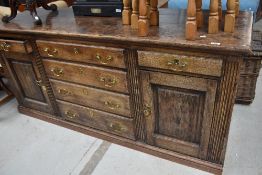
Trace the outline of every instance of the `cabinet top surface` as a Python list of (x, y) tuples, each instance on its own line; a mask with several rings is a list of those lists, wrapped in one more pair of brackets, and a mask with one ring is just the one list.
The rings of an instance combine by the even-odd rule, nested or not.
[[(146, 44), (150, 44), (158, 46), (190, 49), (199, 49), (225, 51), (232, 52), (249, 53), (250, 51), (252, 27), (252, 19), (253, 21), (252, 13), (248, 12), (241, 12), (239, 16), (236, 20), (236, 28), (233, 34), (222, 32), (222, 24), (219, 34), (207, 34), (207, 25), (206, 23), (204, 28), (198, 30), (198, 38), (194, 41), (189, 41), (185, 40), (185, 31), (186, 11), (182, 10), (160, 9), (160, 23), (159, 27), (150, 27), (150, 32), (148, 37), (137, 37), (137, 30), (133, 29), (128, 25), (122, 25), (122, 20), (118, 17), (74, 17), (73, 12), (71, 8), (64, 9), (60, 9), (58, 13), (54, 13), (40, 9), (38, 9), (38, 13), (43, 22), (43, 26), (35, 26), (29, 12), (20, 13), (14, 20), (7, 24), (0, 23), (0, 35), (4, 37), (6, 33), (38, 35), (42, 35), (61, 38), (68, 37), (85, 38), (90, 40), (114, 42), (117, 44), (127, 44), (134, 43), (142, 45)], [(207, 23), (207, 17), (205, 21)]]

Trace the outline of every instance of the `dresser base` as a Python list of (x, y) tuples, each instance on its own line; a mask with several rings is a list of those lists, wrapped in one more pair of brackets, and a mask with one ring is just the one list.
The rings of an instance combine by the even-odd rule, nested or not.
[(215, 164), (205, 161), (194, 158), (177, 153), (163, 149), (155, 147), (136, 141), (134, 141), (104, 132), (90, 128), (81, 126), (73, 123), (68, 122), (62, 119), (59, 119), (59, 117), (55, 118), (52, 115), (35, 110), (31, 109), (25, 107), (20, 105), (18, 107), (18, 111), (23, 114), (57, 125), (76, 131), (81, 133), (101, 139), (126, 147), (162, 158), (168, 160), (182, 164), (218, 175), (221, 175), (223, 169), (222, 165)]

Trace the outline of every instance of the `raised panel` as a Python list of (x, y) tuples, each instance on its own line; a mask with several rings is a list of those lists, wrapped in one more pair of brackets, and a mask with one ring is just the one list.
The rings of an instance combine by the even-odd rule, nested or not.
[(31, 63), (19, 62), (13, 61), (12, 63), (16, 76), (19, 81), (19, 83), (21, 86), (25, 97), (28, 98), (39, 101), (44, 102), (45, 102), (45, 99), (41, 89), (38, 85), (37, 86), (35, 74)]
[(201, 130), (202, 123), (203, 117), (203, 106), (205, 97), (205, 93), (197, 91), (180, 89), (178, 88), (172, 88), (161, 86), (154, 89), (157, 96), (156, 104), (158, 109), (158, 117), (156, 123), (156, 130), (160, 134), (174, 138), (192, 143), (200, 144)]

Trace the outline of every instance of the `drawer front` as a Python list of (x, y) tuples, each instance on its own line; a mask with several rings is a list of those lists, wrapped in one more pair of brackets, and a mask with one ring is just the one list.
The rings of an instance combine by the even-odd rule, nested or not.
[(126, 72), (101, 68), (96, 67), (70, 63), (61, 62), (48, 60), (43, 60), (43, 63), (45, 67), (47, 73), (49, 77), (56, 79), (64, 80), (76, 83), (93, 86), (114, 91), (125, 93), (128, 93), (126, 76)]
[(158, 52), (153, 52), (139, 51), (138, 54), (139, 65), (145, 67), (164, 69), (171, 70), (175, 72), (183, 72), (200, 74), (214, 76), (221, 76), (222, 60), (205, 58), (202, 57), (184, 56), (179, 55), (162, 53)]
[(128, 119), (123, 117), (111, 114), (93, 109), (84, 107), (61, 101), (58, 100), (58, 103), (62, 116), (67, 120), (100, 130), (118, 135), (124, 137), (132, 139), (134, 139), (134, 131), (133, 126), (132, 119)]
[(1, 39), (0, 40), (0, 51), (3, 51), (7, 53), (11, 52), (20, 53), (26, 53), (28, 54), (32, 52), (32, 48), (30, 44), (26, 41), (7, 40)]
[(127, 117), (131, 117), (130, 114), (130, 109), (129, 96), (115, 93), (88, 87), (60, 81), (54, 80), (50, 80), (55, 94), (56, 98), (62, 100), (67, 101), (85, 106), (91, 107), (97, 109), (112, 113), (122, 115)]
[(108, 47), (89, 46), (76, 44), (66, 43), (51, 42), (41, 41), (37, 41), (37, 44), (39, 49), (40, 55), (44, 57), (59, 58), (67, 60), (77, 61), (95, 64), (121, 68), (125, 68), (123, 49), (119, 49)]

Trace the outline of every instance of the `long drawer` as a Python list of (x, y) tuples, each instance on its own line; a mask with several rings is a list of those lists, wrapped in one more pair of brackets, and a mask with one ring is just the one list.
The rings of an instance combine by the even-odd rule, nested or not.
[(44, 65), (47, 73), (49, 77), (56, 79), (68, 81), (80, 84), (86, 85), (93, 86), (105, 89), (124, 93), (128, 93), (126, 74), (126, 72), (122, 71), (108, 69), (91, 66), (82, 65), (80, 64), (66, 63), (66, 62), (50, 60), (44, 59), (43, 62)]
[(133, 139), (134, 139), (134, 130), (133, 126), (132, 119), (130, 119), (116, 115), (111, 114), (93, 109), (65, 102), (58, 100), (57, 100), (62, 116), (67, 120), (100, 130), (118, 135), (126, 138)]
[(223, 61), (218, 59), (213, 59), (201, 57), (193, 56), (187, 56), (172, 54), (156, 52), (140, 51), (138, 53), (138, 61), (140, 66), (152, 68), (156, 68), (170, 70), (176, 72), (180, 72), (193, 73), (205, 75), (216, 76), (221, 76), (222, 67)]
[(88, 87), (60, 81), (54, 80), (51, 79), (50, 81), (54, 91), (56, 98), (62, 100), (67, 101), (85, 106), (90, 107), (108, 112), (121, 115), (128, 117), (131, 117), (130, 112), (130, 107), (129, 96), (112, 92)]
[(55, 58), (59, 58), (67, 60), (78, 61), (82, 62), (108, 66), (112, 67), (125, 68), (123, 49), (114, 48), (108, 47), (94, 46), (68, 43), (40, 41), (41, 40), (37, 41), (36, 41), (39, 49), (40, 55), (44, 57)]

